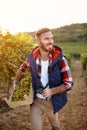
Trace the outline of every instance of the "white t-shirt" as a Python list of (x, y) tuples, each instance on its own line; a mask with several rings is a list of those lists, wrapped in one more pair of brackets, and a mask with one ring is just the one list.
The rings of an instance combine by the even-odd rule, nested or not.
[[(43, 86), (45, 87), (48, 82), (48, 71), (49, 61), (47, 60), (45, 61), (41, 60), (41, 81)], [(37, 93), (36, 95), (37, 97), (45, 99), (42, 95), (42, 94)], [(38, 61), (37, 60), (37, 62), (38, 62)]]

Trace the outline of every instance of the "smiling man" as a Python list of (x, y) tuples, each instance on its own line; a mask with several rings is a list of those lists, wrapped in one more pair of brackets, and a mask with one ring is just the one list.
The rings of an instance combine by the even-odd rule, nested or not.
[(36, 33), (36, 39), (38, 43), (38, 47), (37, 47), (33, 50), (31, 54), (29, 54), (25, 61), (20, 67), (16, 75), (14, 83), (14, 88), (15, 86), (15, 85), (21, 78), (25, 70), (29, 67), (31, 68), (32, 80), (32, 85), (34, 92), (34, 97), (33, 102), (30, 107), (30, 119), (32, 126), (32, 130), (42, 130), (42, 117), (43, 113), (46, 113), (47, 116), (49, 121), (52, 128), (52, 130), (60, 130), (60, 127), (58, 119), (58, 112), (63, 108), (67, 101), (67, 99), (66, 92), (72, 88), (73, 84), (73, 82), (69, 66), (68, 67), (68, 63), (66, 59), (63, 55), (61, 48), (58, 48), (60, 47), (54, 45), (53, 35), (50, 29), (48, 28), (40, 28)]

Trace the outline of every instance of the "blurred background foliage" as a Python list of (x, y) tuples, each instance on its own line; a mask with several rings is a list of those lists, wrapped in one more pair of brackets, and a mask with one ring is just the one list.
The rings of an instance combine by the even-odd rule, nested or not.
[[(7, 88), (11, 86), (12, 83), (17, 70), (22, 63), (23, 63), (26, 58), (26, 57), (32, 50), (34, 46), (34, 40), (31, 36), (24, 32), (25, 33), (20, 33), (13, 35), (9, 34), (11, 33), (7, 31), (3, 36), (2, 32), (0, 32), (0, 86), (3, 86)], [(17, 98), (21, 99), (21, 97), (25, 94), (23, 93), (29, 92), (29, 88), (31, 79), (30, 73), (28, 72), (26, 72), (26, 76), (24, 78), (20, 83), (21, 84), (17, 85), (20, 86), (20, 93), (19, 90), (18, 89), (19, 87), (17, 89), (19, 91), (16, 92), (15, 92), (17, 97), (15, 98), (19, 99)]]

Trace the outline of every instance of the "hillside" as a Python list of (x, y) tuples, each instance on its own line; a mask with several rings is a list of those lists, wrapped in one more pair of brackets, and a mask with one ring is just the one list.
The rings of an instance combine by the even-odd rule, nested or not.
[[(87, 41), (87, 23), (81, 23), (83, 24), (76, 23), (78, 24), (74, 24), (63, 26), (59, 28), (57, 28), (51, 29), (53, 33), (55, 42), (72, 42), (83, 41)], [(30, 35), (34, 37), (35, 36), (35, 32), (29, 32)]]

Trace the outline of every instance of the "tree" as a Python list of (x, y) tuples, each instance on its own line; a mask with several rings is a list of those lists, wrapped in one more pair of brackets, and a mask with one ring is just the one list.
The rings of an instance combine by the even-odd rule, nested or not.
[[(34, 44), (33, 42), (34, 40), (31, 36), (26, 33), (21, 33), (14, 35), (12, 35), (6, 36), (10, 33), (7, 33), (3, 38), (3, 39), (0, 45), (0, 82), (6, 85), (6, 86), (10, 86), (14, 78), (15, 74), (15, 73), (19, 67), (20, 65), (25, 59), (28, 53), (30, 53), (33, 48)], [(31, 83), (28, 82), (24, 84), (23, 80), (21, 85), (21, 87), (23, 83), (23, 86), (28, 86), (26, 85)], [(30, 82), (31, 76), (29, 80), (28, 78), (29, 76), (27, 77), (26, 75), (25, 80), (26, 80), (27, 78)], [(28, 73), (27, 74), (28, 76)]]

